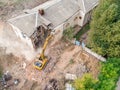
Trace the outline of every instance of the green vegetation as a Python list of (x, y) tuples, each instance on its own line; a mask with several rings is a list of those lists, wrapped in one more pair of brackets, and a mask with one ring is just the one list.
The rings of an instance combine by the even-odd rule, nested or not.
[(92, 21), (90, 25), (91, 29), (89, 35), (88, 46), (93, 49), (93, 50), (99, 54), (100, 54), (107, 57), (120, 57), (120, 0), (101, 0), (99, 5), (95, 10), (93, 14)]
[(118, 81), (120, 74), (120, 58), (110, 58), (105, 62), (100, 64), (102, 65), (101, 70), (101, 71), (98, 77), (98, 81), (95, 80), (91, 75), (87, 74), (86, 74), (80, 79), (75, 80), (74, 85), (74, 86), (76, 89), (77, 90), (115, 90), (117, 81)]
[(112, 59), (108, 59), (107, 62), (103, 63), (102, 62), (102, 66), (100, 74), (98, 78), (100, 80), (96, 83), (95, 87), (95, 90), (115, 90), (117, 81), (118, 81), (120, 74), (120, 58), (110, 58)]
[(76, 79), (73, 85), (74, 86), (76, 90), (94, 90), (94, 86), (97, 81), (98, 80), (96, 80), (91, 76), (93, 75), (86, 73), (88, 74), (86, 74), (80, 79)]
[(64, 29), (63, 36), (64, 38), (68, 40), (72, 40), (72, 39), (74, 36), (74, 29), (71, 27), (67, 28), (65, 31)]
[(71, 64), (75, 63), (74, 60), (75, 59), (70, 59), (69, 63)]
[(75, 36), (73, 36), (77, 39), (75, 40), (79, 40), (81, 36), (87, 32), (89, 29), (90, 31), (90, 26), (88, 22)]

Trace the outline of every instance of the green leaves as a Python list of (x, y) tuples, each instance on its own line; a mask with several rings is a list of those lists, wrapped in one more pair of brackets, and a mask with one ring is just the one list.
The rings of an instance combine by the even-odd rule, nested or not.
[(74, 31), (72, 27), (67, 28), (65, 31), (64, 29), (63, 35), (65, 39), (67, 39), (72, 40), (72, 39), (74, 36)]
[(98, 78), (99, 78), (99, 80), (96, 85), (95, 90), (115, 90), (116, 84), (120, 75), (120, 67), (119, 69), (120, 62), (120, 58), (116, 59), (118, 58), (110, 58), (106, 61), (108, 62), (102, 63), (102, 68), (100, 74)]
[(89, 34), (88, 45), (88, 46), (92, 48), (93, 50), (99, 54), (104, 55), (102, 56), (115, 57), (120, 57), (120, 0), (112, 1), (114, 0), (101, 0), (99, 5), (95, 10), (93, 14), (91, 24), (90, 23), (91, 29)]
[(99, 75), (98, 80), (94, 79), (91, 75), (92, 74), (85, 74), (82, 78), (75, 80), (74, 85), (74, 86), (76, 89), (77, 90), (115, 90), (117, 81), (118, 81), (120, 74), (120, 67), (119, 69), (120, 65), (120, 58), (110, 58), (106, 61), (107, 62), (101, 63), (102, 68), (101, 66), (101, 71)]
[(94, 90), (94, 85), (96, 84), (97, 80), (93, 78), (91, 74), (87, 73), (85, 74), (83, 74), (85, 75), (81, 78), (76, 79), (74, 83), (74, 86), (76, 90)]

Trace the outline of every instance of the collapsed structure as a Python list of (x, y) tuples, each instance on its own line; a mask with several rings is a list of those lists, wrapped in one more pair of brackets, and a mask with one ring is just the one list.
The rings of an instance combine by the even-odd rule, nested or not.
[(17, 36), (21, 38), (20, 39), (27, 43), (30, 47), (34, 49), (35, 48), (39, 47), (44, 41), (47, 36), (52, 32), (54, 35), (54, 39), (53, 41), (55, 42), (61, 38), (64, 30), (69, 27), (73, 27), (77, 25), (78, 25), (81, 27), (85, 25), (90, 19), (93, 8), (98, 5), (98, 1), (100, 0), (50, 0), (30, 10), (25, 11), (25, 13), (9, 20), (8, 21), (9, 23), (12, 27)]

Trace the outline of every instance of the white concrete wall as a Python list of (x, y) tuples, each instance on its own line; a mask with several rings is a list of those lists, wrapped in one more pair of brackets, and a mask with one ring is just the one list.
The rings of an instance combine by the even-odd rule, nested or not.
[[(78, 25), (82, 26), (83, 25), (84, 17), (84, 13), (81, 14), (79, 11), (71, 17), (62, 24), (58, 26), (55, 28), (54, 29), (52, 33), (54, 34), (54, 39), (52, 44), (53, 44), (62, 38), (63, 34), (63, 31), (68, 28), (71, 27), (75, 27), (73, 26)], [(80, 20), (79, 17), (82, 17)]]
[(87, 13), (84, 18), (83, 25), (84, 25), (90, 21), (91, 17), (91, 11)]
[[(33, 45), (31, 40), (28, 36), (21, 32), (21, 30), (20, 30), (16, 27), (13, 25), (9, 23), (12, 27), (13, 29), (13, 30), (17, 36), (19, 38), (25, 43), (29, 46), (32, 48), (30, 49), (34, 49)], [(24, 36), (23, 37), (23, 35), (24, 35)]]
[(59, 25), (58, 27), (54, 28), (54, 30), (52, 32), (53, 36), (54, 35), (52, 43), (52, 46), (54, 44), (61, 39), (63, 35), (63, 29), (64, 31), (63, 26), (63, 24)]
[(79, 12), (76, 13), (67, 20), (66, 21), (65, 23), (64, 21), (64, 30), (70, 27), (75, 27), (73, 26), (78, 25), (79, 16)]
[(82, 0), (77, 0), (78, 2), (78, 4), (81, 10), (85, 13), (86, 9), (85, 8), (84, 1)]
[[(78, 25), (82, 27), (84, 25), (83, 21), (84, 23), (85, 13), (81, 10), (80, 9), (79, 14)], [(80, 19), (80, 17), (81, 17), (81, 18)]]

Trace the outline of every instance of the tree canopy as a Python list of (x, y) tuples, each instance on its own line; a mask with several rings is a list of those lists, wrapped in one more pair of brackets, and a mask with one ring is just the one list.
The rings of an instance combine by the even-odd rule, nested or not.
[(93, 78), (91, 74), (87, 73), (85, 74), (83, 74), (85, 75), (81, 78), (76, 79), (74, 83), (74, 86), (76, 90), (94, 90), (94, 85), (96, 84), (97, 80)]
[(98, 80), (94, 79), (90, 74), (84, 74), (82, 78), (78, 79), (75, 80), (74, 85), (75, 89), (78, 90), (115, 90), (116, 88), (116, 84), (119, 78), (120, 74), (120, 58), (108, 58), (106, 62), (101, 63), (101, 70), (98, 77)]
[(99, 79), (95, 86), (94, 90), (115, 90), (117, 81), (118, 81), (120, 74), (120, 67), (119, 69), (120, 63), (120, 58), (110, 58), (104, 63), (102, 63), (102, 66), (101, 71), (98, 78)]
[(92, 20), (90, 25), (91, 29), (89, 33), (88, 46), (90, 47), (96, 52), (104, 56), (111, 57), (120, 57), (120, 0), (101, 0), (99, 5), (98, 6), (94, 11), (92, 16)]

